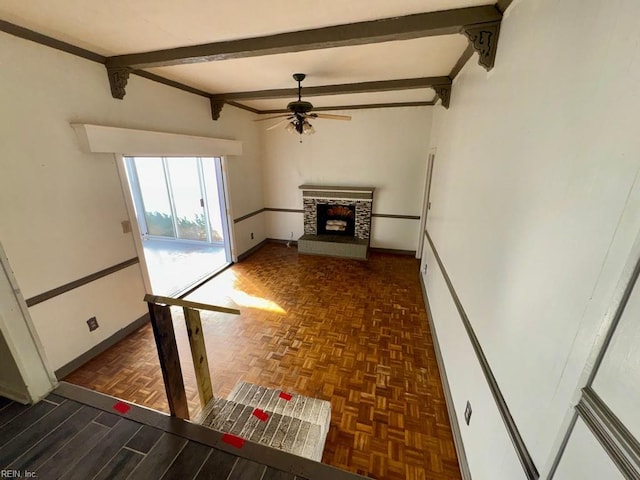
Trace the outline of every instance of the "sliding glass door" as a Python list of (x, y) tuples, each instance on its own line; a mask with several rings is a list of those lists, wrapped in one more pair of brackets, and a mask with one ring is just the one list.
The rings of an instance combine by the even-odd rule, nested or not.
[(144, 248), (144, 254), (153, 286), (157, 285), (162, 294), (174, 293), (229, 263), (231, 259), (222, 174), (221, 158), (175, 157), (125, 157), (126, 168)]
[(200, 164), (202, 159), (194, 158), (168, 158), (166, 160), (167, 173), (176, 223), (176, 238), (197, 241), (210, 241), (208, 233), (204, 204), (205, 191), (204, 193)]
[[(163, 159), (148, 157), (136, 162), (133, 158), (126, 160), (131, 160), (131, 172), (135, 174), (137, 187), (134, 191), (134, 196), (137, 206), (139, 221), (144, 227), (142, 231), (144, 236), (148, 235), (162, 237), (175, 238), (176, 234), (174, 223), (174, 217), (167, 185)], [(141, 213), (143, 217), (139, 218)]]

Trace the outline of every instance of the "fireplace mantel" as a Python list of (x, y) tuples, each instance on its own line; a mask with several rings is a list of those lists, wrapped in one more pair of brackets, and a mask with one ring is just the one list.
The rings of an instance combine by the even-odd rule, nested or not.
[[(351, 258), (366, 259), (367, 255), (371, 228), (371, 222), (373, 195), (375, 187), (351, 186), (333, 186), (306, 184), (298, 186), (302, 191), (304, 210), (304, 234), (298, 241), (298, 248), (301, 253), (306, 253), (346, 257)], [(336, 235), (326, 234), (323, 229), (319, 233), (317, 222), (321, 220), (318, 214), (319, 205), (346, 207), (355, 213), (355, 228), (352, 224), (353, 236), (347, 237)]]
[(305, 184), (299, 186), (299, 189), (303, 190), (303, 198), (320, 198), (343, 199), (352, 199), (357, 200), (372, 201), (375, 187), (336, 186), (330, 186)]

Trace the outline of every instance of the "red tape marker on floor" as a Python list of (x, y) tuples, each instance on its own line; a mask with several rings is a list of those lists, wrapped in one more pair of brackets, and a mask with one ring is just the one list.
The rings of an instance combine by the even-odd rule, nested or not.
[(287, 401), (289, 401), (292, 399), (292, 395), (288, 393), (284, 392), (280, 392), (279, 397)]
[(262, 410), (257, 408), (253, 411), (253, 415), (262, 421), (266, 421), (269, 417), (269, 415)]
[(130, 409), (131, 408), (128, 404), (118, 401), (113, 407), (113, 409), (117, 411), (122, 414), (123, 414), (127, 413)]
[(222, 441), (237, 448), (242, 448), (245, 442), (246, 441), (242, 438), (232, 434), (225, 433), (222, 437)]

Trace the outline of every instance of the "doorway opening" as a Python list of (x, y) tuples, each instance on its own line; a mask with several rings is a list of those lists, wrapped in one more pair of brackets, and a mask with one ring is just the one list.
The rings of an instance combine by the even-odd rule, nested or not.
[(126, 169), (142, 243), (143, 251), (153, 294), (167, 296), (177, 296), (225, 267), (231, 263), (231, 253), (222, 165), (222, 159), (218, 157), (124, 157)]

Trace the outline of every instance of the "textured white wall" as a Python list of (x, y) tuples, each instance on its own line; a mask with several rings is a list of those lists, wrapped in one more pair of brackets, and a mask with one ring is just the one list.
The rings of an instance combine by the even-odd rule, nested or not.
[[(633, 0), (606, 1), (602, 0), (515, 0), (503, 20), (495, 69), (488, 73), (471, 60), (455, 80), (450, 111), (436, 106), (432, 144), (437, 150), (431, 197), (432, 207), (427, 226), (478, 337), (517, 424), (539, 470), (546, 471), (580, 381), (580, 375), (640, 225), (637, 177), (640, 166), (640, 138), (637, 134), (637, 112), (640, 108), (640, 33), (636, 27), (640, 4)], [(468, 451), (486, 450), (486, 442), (469, 440)], [(468, 381), (464, 375), (449, 377), (454, 386)], [(432, 295), (433, 303), (446, 302), (442, 292)]]
[[(374, 213), (420, 216), (428, 151), (432, 107), (399, 108), (345, 111), (336, 113), (352, 115), (351, 122), (324, 120), (313, 121), (317, 133), (311, 136), (303, 136), (302, 140), (281, 128), (262, 132), (263, 145), (265, 206), (273, 208), (302, 209), (302, 195), (298, 187), (303, 184), (374, 186)], [(410, 250), (416, 250), (418, 220), (400, 220), (374, 219), (375, 225), (371, 242), (372, 246)], [(269, 212), (267, 232), (273, 238), (290, 239), (291, 231), (302, 232), (302, 216), (286, 212)], [(299, 226), (294, 229), (294, 222), (299, 222)]]
[[(120, 222), (128, 218), (113, 155), (82, 153), (70, 123), (90, 123), (239, 140), (243, 142), (243, 156), (228, 158), (228, 181), (233, 214), (240, 216), (263, 207), (262, 176), (259, 158), (259, 130), (251, 120), (254, 115), (226, 106), (218, 123), (211, 120), (209, 100), (132, 75), (127, 86), (127, 95), (123, 101), (112, 99), (104, 66), (5, 34), (0, 32), (0, 65), (12, 65), (0, 72), (0, 157), (2, 161), (0, 180), (0, 237), (25, 297), (30, 297), (136, 256), (131, 234), (122, 234)], [(54, 369), (58, 368), (144, 314), (146, 307), (142, 300), (144, 292), (138, 265), (110, 275), (107, 279), (76, 290), (32, 308), (32, 316)], [(85, 321), (95, 315), (102, 327), (89, 334)], [(263, 229), (256, 228), (257, 242), (263, 239)], [(236, 250), (246, 246), (241, 242)]]

